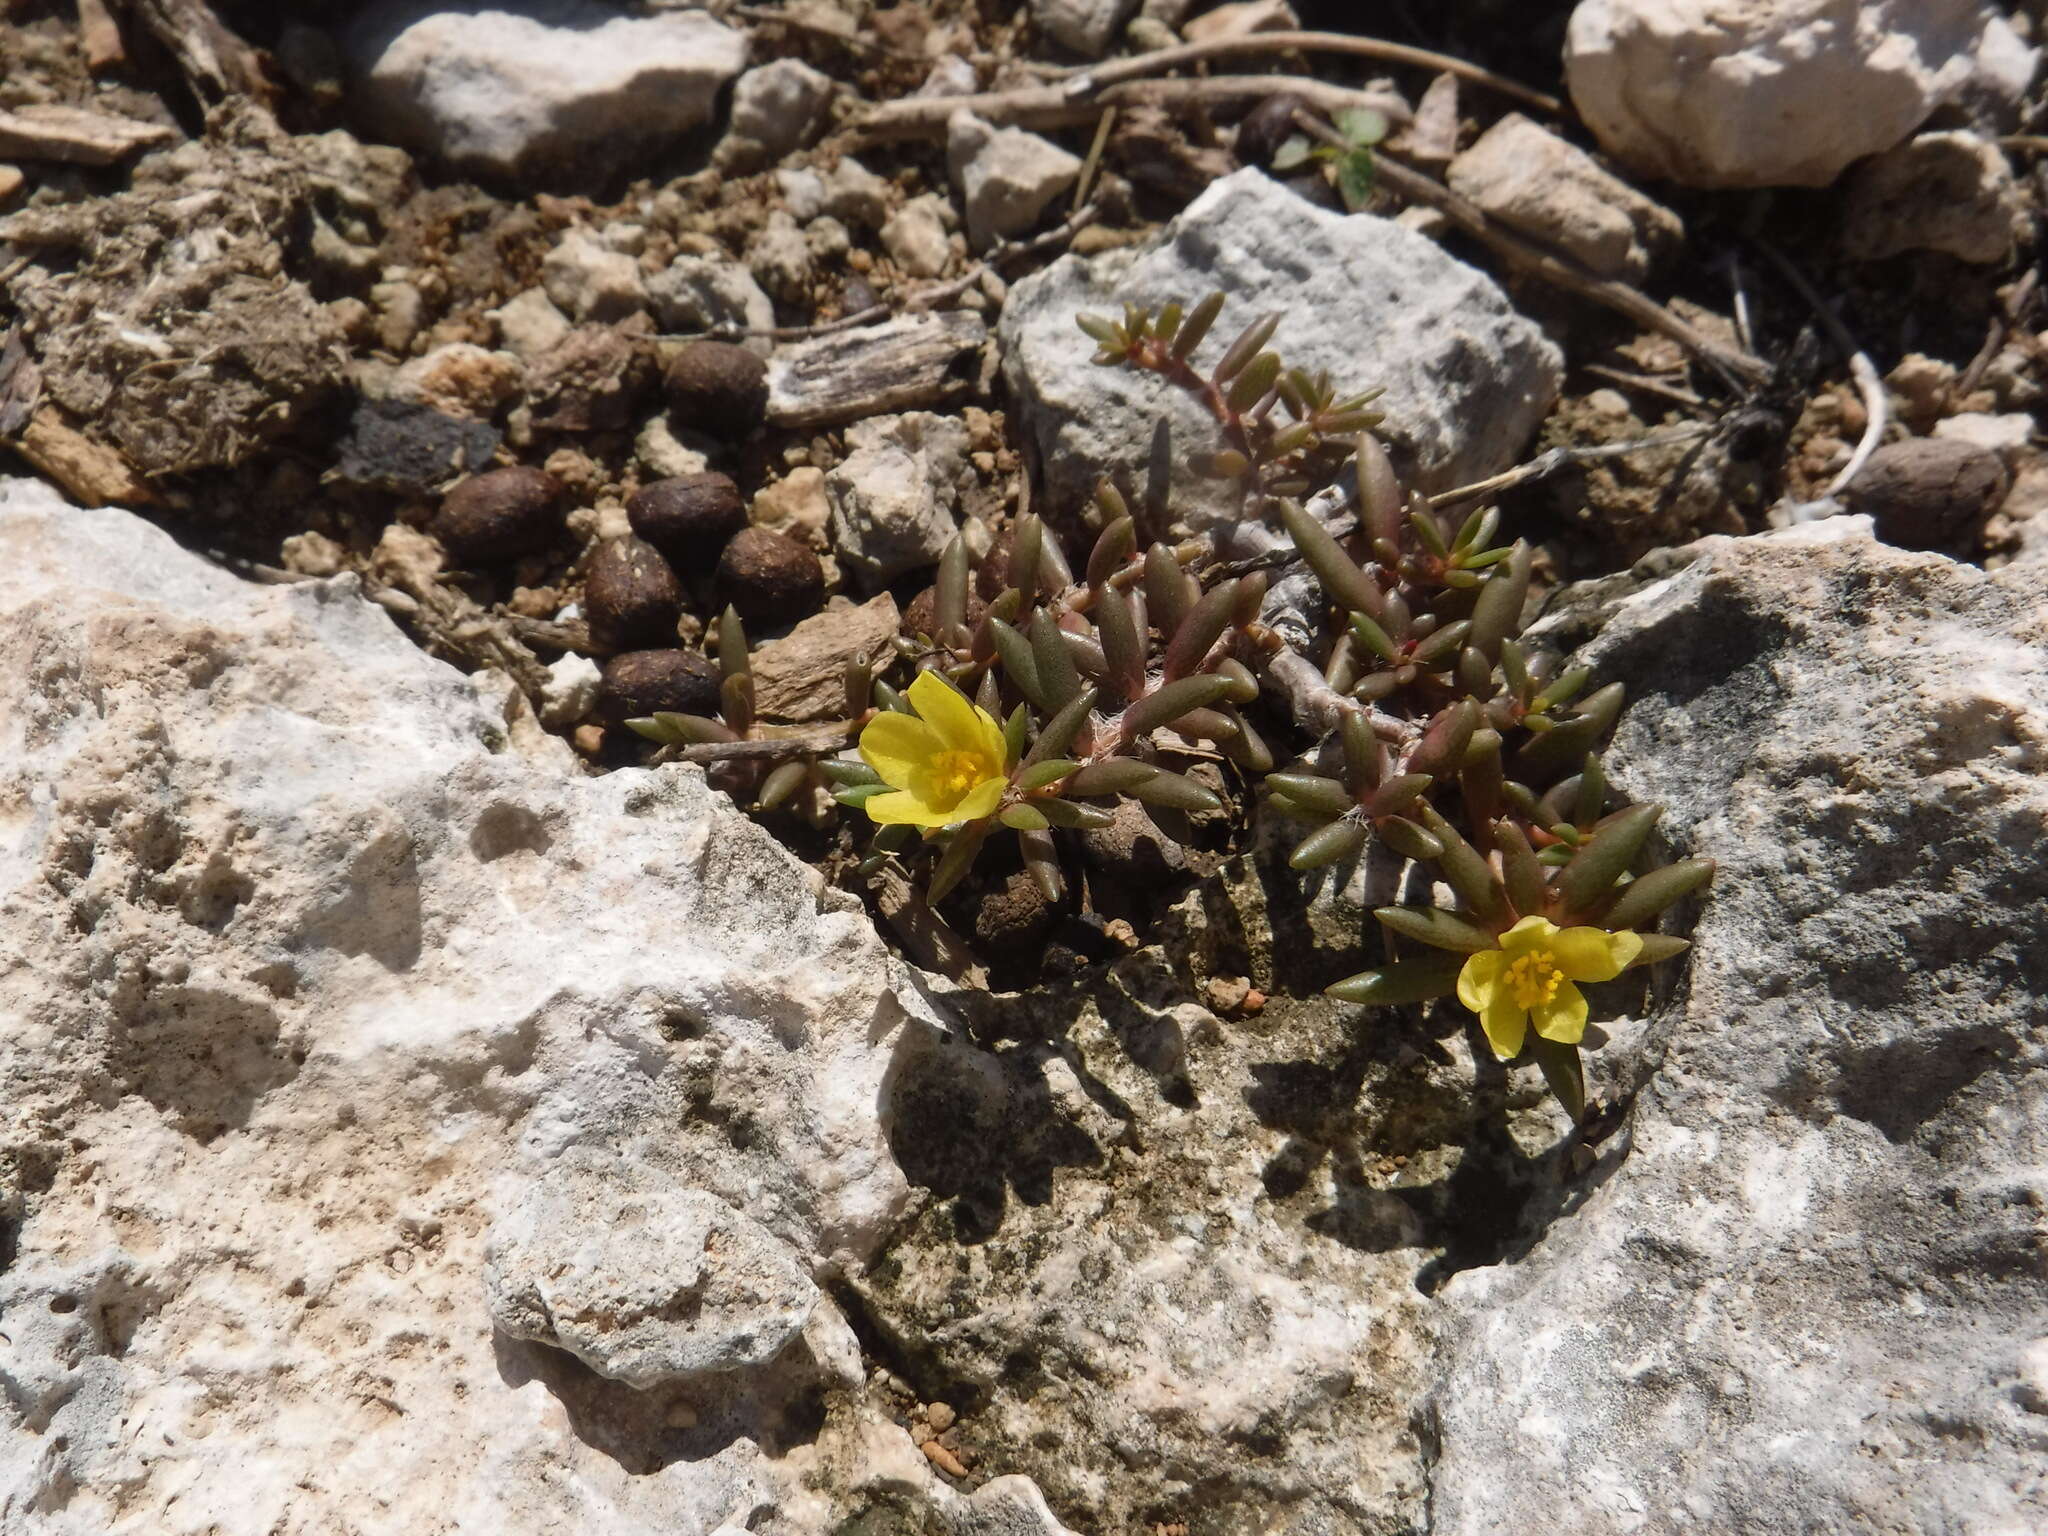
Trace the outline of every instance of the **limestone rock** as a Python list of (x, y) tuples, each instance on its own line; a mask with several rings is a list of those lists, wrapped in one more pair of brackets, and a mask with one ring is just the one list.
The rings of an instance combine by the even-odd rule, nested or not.
[(1519, 316), (1490, 278), (1456, 260), (1430, 240), (1372, 215), (1344, 216), (1314, 207), (1256, 170), (1246, 169), (1215, 183), (1143, 251), (1068, 258), (1014, 285), (1000, 321), (1005, 373), (1023, 437), (1037, 454), (1054, 504), (1079, 505), (1105, 473), (1128, 475), (1155, 461), (1172, 464), (1174, 505), (1196, 524), (1236, 520), (1239, 510), (1223, 488), (1194, 474), (1188, 459), (1214, 446), (1211, 420), (1198, 404), (1149, 375), (1093, 366), (1091, 345), (1074, 324), (1077, 312), (1118, 313), (1123, 302), (1191, 304), (1215, 288), (1230, 296), (1224, 316), (1196, 356), (1197, 367), (1214, 361), (1238, 330), (1270, 312), (1282, 316), (1272, 345), (1289, 364), (1319, 370), (1356, 389), (1384, 386), (1385, 430), (1428, 489), (1467, 483), (1510, 464), (1556, 397), (1561, 377), (1559, 353), (1533, 324)]
[[(775, 325), (774, 305), (745, 265), (725, 257), (680, 255), (668, 267), (646, 279), (646, 290), (654, 317), (664, 332), (695, 333), (726, 327), (754, 330), (768, 330)], [(768, 342), (749, 343), (750, 349), (766, 355)]]
[(1975, 58), (1994, 22), (1979, 0), (1581, 0), (1568, 23), (1564, 65), (1573, 103), (1607, 152), (1641, 173), (1704, 187), (1824, 186), (1856, 160), (1896, 146), (1936, 109), (1979, 85)]
[(909, 201), (881, 226), (880, 237), (889, 256), (910, 275), (918, 277), (936, 277), (942, 274), (951, 256), (946, 220), (950, 210), (936, 194), (924, 194)]
[(1602, 1095), (1632, 1108), (1594, 1167), (1521, 1235), (1517, 1261), (1463, 1272), (1450, 1283), (1431, 1528), (1448, 1536), (1513, 1529), (2027, 1529), (2040, 1524), (2038, 1354), (2048, 1283), (2038, 1262), (2048, 1133), (2038, 955), (2048, 949), (2048, 869), (2038, 856), (2048, 794), (2039, 766), (2048, 731), (2048, 625), (2027, 567), (1991, 572), (1874, 543), (1862, 519), (1835, 519), (1763, 538), (1709, 541), (1660, 565), (1695, 563), (1619, 602), (1582, 660), (1632, 691), (1608, 765), (1630, 797), (1665, 801), (1664, 830), (1676, 852), (1713, 855), (1722, 868), (1693, 928), (1690, 976), (1655, 995), (1646, 1020), (1609, 1023)]
[(1037, 27), (1061, 46), (1087, 58), (1098, 58), (1105, 52), (1138, 7), (1139, 0), (1030, 0), (1031, 15)]
[(824, 178), (824, 210), (848, 225), (871, 229), (879, 228), (886, 216), (888, 183), (851, 156), (842, 158)]
[(615, 323), (639, 311), (647, 301), (637, 260), (609, 247), (590, 231), (575, 229), (568, 231), (542, 261), (542, 283), (547, 297), (558, 310), (577, 322)]
[(789, 303), (799, 302), (808, 294), (812, 278), (812, 261), (809, 245), (794, 219), (786, 211), (774, 210), (749, 241), (746, 255), (748, 270), (765, 293)]
[(824, 126), (835, 88), (830, 77), (797, 59), (779, 59), (747, 71), (735, 82), (728, 136), (719, 149), (720, 162), (741, 172), (769, 165), (812, 140)]
[[(676, 1397), (607, 1381), (556, 1349), (496, 1335), (484, 1299), (486, 1231), (525, 1208), (562, 1159), (599, 1154), (644, 1168), (664, 1201), (687, 1190), (746, 1214), (754, 1257), (772, 1243), (785, 1285), (871, 1256), (908, 1198), (877, 1107), (907, 1035), (931, 1031), (930, 1012), (866, 919), (683, 767), (581, 778), (557, 759), (528, 760), (497, 695), (420, 652), (352, 580), (246, 585), (124, 513), (71, 508), (36, 483), (0, 486), (0, 1085), (0, 1201), (10, 1257), (0, 1288), (0, 1527), (168, 1531), (197, 1522), (225, 1536), (336, 1527), (389, 1536), (457, 1521), (504, 1533), (711, 1530), (740, 1511), (754, 1530), (831, 1530), (867, 1506), (872, 1467), (924, 1460), (847, 1382), (858, 1356), (822, 1302), (800, 1345), (807, 1385), (753, 1372), (745, 1389)], [(707, 1285), (738, 1287), (722, 1258), (705, 1260)], [(829, 1420), (815, 1416), (818, 1383), (841, 1395)]]
[(1972, 133), (1956, 131), (1924, 134), (1860, 164), (1848, 179), (1841, 237), (1843, 249), (1855, 259), (1878, 259), (1909, 250), (1938, 251), (1975, 264), (2002, 264), (2011, 258), (2016, 243), (2031, 234), (2031, 220), (2007, 160), (1998, 146)]
[(746, 1215), (704, 1191), (676, 1187), (669, 1176), (599, 1149), (574, 1147), (544, 1165), (519, 1202), (493, 1225), (486, 1253), (485, 1288), (493, 1322), (511, 1336), (565, 1348), (602, 1376), (644, 1389), (767, 1366), (800, 1336), (821, 1296), (790, 1248)]
[(1675, 215), (1600, 167), (1591, 156), (1516, 112), (1504, 117), (1449, 165), (1450, 187), (1508, 225), (1556, 245), (1602, 276), (1641, 282), (1655, 258), (1683, 238), (1683, 226)]
[(967, 428), (956, 418), (922, 411), (856, 422), (846, 430), (847, 455), (826, 477), (833, 502), (833, 537), (841, 562), (873, 590), (908, 572), (935, 565), (956, 532), (958, 498), (973, 483)]
[(964, 110), (949, 121), (947, 151), (949, 173), (963, 196), (970, 243), (980, 249), (1029, 229), (1054, 199), (1072, 186), (1082, 166), (1080, 159), (1044, 138), (1017, 128), (997, 129)]
[(485, 312), (497, 327), (501, 347), (523, 359), (531, 359), (547, 351), (566, 336), (571, 327), (568, 319), (555, 306), (542, 288), (524, 290), (498, 308)]
[(501, 0), (489, 7), (450, 7), (441, 0), (384, 0), (358, 19), (345, 35), (358, 111), (379, 133), (463, 173), (586, 191), (590, 179), (615, 179), (635, 158), (660, 148), (712, 117), (718, 91), (746, 63), (747, 36), (694, 9), (633, 16), (584, 0)]

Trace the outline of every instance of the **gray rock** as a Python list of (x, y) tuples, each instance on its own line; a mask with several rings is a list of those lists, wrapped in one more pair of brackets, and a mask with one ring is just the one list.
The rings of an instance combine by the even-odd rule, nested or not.
[(1555, 399), (1561, 378), (1559, 353), (1535, 326), (1517, 314), (1491, 279), (1446, 254), (1435, 242), (1371, 215), (1342, 216), (1313, 206), (1259, 172), (1248, 168), (1213, 185), (1142, 252), (1067, 258), (1013, 286), (1000, 323), (1005, 371), (1021, 432), (1037, 453), (1055, 504), (1079, 504), (1105, 473), (1143, 473), (1148, 462), (1170, 463), (1175, 510), (1198, 526), (1235, 521), (1240, 512), (1227, 490), (1194, 474), (1189, 457), (1214, 446), (1213, 423), (1200, 405), (1149, 375), (1093, 366), (1091, 345), (1074, 324), (1077, 312), (1117, 313), (1122, 303), (1193, 302), (1219, 288), (1231, 301), (1195, 361), (1212, 364), (1238, 330), (1270, 312), (1282, 317), (1272, 345), (1291, 365), (1328, 370), (1344, 387), (1384, 387), (1385, 432), (1430, 489), (1473, 481), (1510, 464)]
[(930, 278), (942, 275), (951, 257), (951, 246), (947, 231), (947, 216), (950, 210), (936, 194), (927, 193), (908, 201), (881, 226), (880, 235), (884, 248), (895, 262), (912, 276)]
[(1926, 133), (1860, 164), (1847, 180), (1840, 238), (1847, 255), (1869, 261), (1912, 250), (1940, 251), (1966, 262), (1993, 266), (2010, 260), (2016, 244), (2031, 235), (2032, 221), (2006, 158), (1998, 146), (1971, 132)]
[(1600, 167), (1591, 156), (1516, 112), (1501, 119), (1449, 165), (1450, 187), (1504, 223), (1560, 247), (1598, 275), (1638, 282), (1647, 275), (1654, 259), (1680, 242), (1685, 231), (1678, 217)]
[(523, 359), (530, 360), (544, 354), (567, 336), (572, 324), (540, 287), (522, 291), (497, 308), (486, 311), (486, 316), (496, 325), (501, 346)]
[(493, 1225), (486, 1252), (485, 1291), (493, 1323), (511, 1336), (567, 1349), (602, 1376), (645, 1389), (767, 1366), (799, 1337), (820, 1300), (818, 1290), (785, 1243), (713, 1194), (677, 1187), (668, 1175), (593, 1148), (573, 1147), (541, 1169), (518, 1203)]
[[(680, 255), (660, 272), (646, 278), (645, 287), (652, 313), (665, 332), (692, 333), (720, 328), (767, 329), (775, 326), (774, 304), (745, 266), (724, 256)], [(766, 353), (765, 341), (757, 350)]]
[(1089, 58), (1098, 58), (1105, 52), (1138, 7), (1139, 0), (1030, 0), (1031, 17), (1039, 29), (1063, 47)]
[(825, 125), (835, 88), (831, 78), (797, 59), (780, 59), (746, 71), (735, 83), (728, 136), (719, 149), (719, 162), (730, 170), (747, 171), (771, 164), (815, 138)]
[(874, 591), (901, 575), (935, 565), (957, 530), (958, 498), (976, 479), (968, 458), (968, 430), (958, 419), (919, 411), (861, 421), (846, 429), (847, 456), (828, 473), (827, 483), (833, 504), (833, 540), (842, 564)]
[(826, 205), (826, 185), (824, 179), (817, 171), (807, 167), (786, 167), (775, 171), (777, 186), (789, 214), (800, 223), (807, 223), (824, 212)]
[[(1565, 47), (1566, 76), (1574, 105), (1607, 152), (1639, 172), (1699, 187), (1826, 186), (1855, 160), (1896, 146), (1938, 107), (1975, 89), (2006, 88), (1980, 77), (1975, 57), (1995, 24), (1989, 8), (1969, 0), (1582, 0), (1571, 16)], [(1987, 56), (2008, 62), (2014, 50), (2001, 41)]]
[(825, 177), (825, 211), (849, 225), (869, 229), (878, 229), (886, 217), (888, 182), (849, 156), (841, 159)]
[(636, 258), (613, 249), (587, 230), (571, 229), (549, 252), (542, 262), (542, 283), (546, 296), (557, 309), (579, 323), (614, 323), (640, 311), (648, 301)]
[(440, 0), (386, 0), (363, 15), (345, 35), (357, 109), (380, 134), (465, 173), (585, 190), (590, 179), (616, 179), (640, 156), (658, 149), (712, 117), (719, 89), (745, 65), (747, 36), (694, 9), (631, 17), (587, 0), (501, 0), (489, 7), (450, 7)]
[(1705, 541), (1691, 566), (1621, 602), (1583, 659), (1633, 694), (1608, 763), (1630, 796), (1667, 802), (1665, 830), (1677, 851), (1713, 855), (1722, 869), (1697, 921), (1690, 976), (1598, 1057), (1629, 1118), (1524, 1257), (1450, 1282), (1432, 1530), (2012, 1530), (2041, 1525), (2042, 1357), (2048, 1278), (2039, 1262), (2048, 1152), (2039, 955), (2048, 952), (2048, 869), (2038, 855), (2048, 796), (2038, 759), (2048, 732), (2048, 623), (2025, 567), (1995, 573), (1875, 544), (1861, 519), (1840, 519), (1765, 538)]
[(979, 250), (1030, 228), (1054, 199), (1073, 185), (1082, 165), (1079, 158), (1040, 136), (1015, 128), (997, 129), (964, 110), (949, 120), (947, 151), (949, 172), (963, 199), (970, 242)]
[(812, 276), (811, 253), (803, 232), (787, 211), (773, 210), (749, 242), (746, 254), (748, 270), (761, 288), (773, 297), (791, 303), (800, 302), (808, 293)]

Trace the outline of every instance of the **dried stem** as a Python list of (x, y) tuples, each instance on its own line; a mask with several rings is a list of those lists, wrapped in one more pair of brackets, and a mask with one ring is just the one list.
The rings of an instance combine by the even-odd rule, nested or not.
[[(1282, 52), (1339, 54), (1446, 73), (1489, 88), (1552, 116), (1562, 114), (1563, 104), (1557, 99), (1454, 56), (1368, 37), (1320, 31), (1264, 32), (1168, 48), (1103, 65), (1048, 69), (1047, 76), (1089, 83), (1098, 88), (1226, 56)], [(1272, 78), (1272, 91), (1294, 89), (1296, 82), (1290, 77), (1276, 76)]]
[(1255, 101), (1272, 95), (1278, 82), (1322, 112), (1333, 114), (1352, 108), (1372, 108), (1398, 123), (1411, 117), (1404, 101), (1392, 95), (1346, 89), (1310, 79), (1259, 75), (1191, 79), (1133, 80), (1076, 94), (1070, 88), (1053, 85), (940, 97), (909, 97), (881, 104), (854, 122), (849, 131), (858, 142), (901, 140), (939, 133), (953, 114), (964, 109), (990, 122), (1042, 129), (1095, 124), (1104, 107), (1154, 106), (1175, 109), (1233, 101)]

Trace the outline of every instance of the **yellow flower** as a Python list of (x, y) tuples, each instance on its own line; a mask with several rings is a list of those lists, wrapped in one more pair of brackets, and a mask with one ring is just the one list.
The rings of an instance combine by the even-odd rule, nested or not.
[(924, 671), (912, 682), (907, 696), (918, 717), (894, 711), (881, 712), (863, 729), (858, 746), (862, 757), (892, 790), (865, 801), (864, 809), (875, 822), (935, 828), (986, 817), (995, 811), (1009, 784), (1004, 731), (996, 720), (934, 674)]
[(1575, 983), (1611, 980), (1637, 958), (1644, 944), (1638, 934), (1626, 931), (1611, 933), (1589, 926), (1560, 929), (1542, 917), (1525, 917), (1500, 937), (1500, 947), (1471, 954), (1460, 972), (1457, 989), (1459, 1000), (1479, 1016), (1496, 1056), (1507, 1061), (1520, 1053), (1531, 1016), (1539, 1036), (1565, 1045), (1580, 1041), (1588, 1016), (1588, 1004)]

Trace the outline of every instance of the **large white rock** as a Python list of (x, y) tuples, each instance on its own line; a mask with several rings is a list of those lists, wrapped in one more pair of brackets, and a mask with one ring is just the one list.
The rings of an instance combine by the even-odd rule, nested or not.
[(1477, 480), (1510, 464), (1557, 396), (1561, 356), (1534, 324), (1519, 316), (1491, 278), (1450, 256), (1428, 238), (1374, 215), (1342, 215), (1315, 207), (1253, 168), (1213, 183), (1144, 251), (1066, 258), (1014, 286), (1000, 320), (1005, 372), (1024, 438), (1037, 456), (1055, 505), (1076, 506), (1106, 473), (1141, 484), (1150, 464), (1170, 465), (1175, 509), (1200, 525), (1238, 517), (1234, 493), (1193, 473), (1190, 458), (1217, 446), (1213, 420), (1196, 401), (1152, 375), (1092, 365), (1093, 346), (1074, 323), (1078, 312), (1118, 315), (1123, 302), (1192, 304), (1219, 288), (1230, 302), (1194, 360), (1212, 364), (1240, 329), (1268, 313), (1282, 317), (1271, 345), (1289, 365), (1328, 370), (1343, 389), (1384, 388), (1385, 431), (1428, 489)]
[[(0, 1297), (0, 1529), (62, 1536), (295, 1530), (676, 1533), (743, 1519), (755, 1531), (826, 1531), (859, 1510), (876, 1466), (923, 1467), (905, 1436), (858, 1395), (855, 1346), (814, 1279), (872, 1254), (908, 1196), (881, 1119), (886, 1081), (925, 1010), (857, 906), (835, 896), (687, 768), (582, 777), (566, 750), (523, 756), (498, 694), (427, 657), (345, 578), (283, 587), (243, 584), (126, 513), (73, 509), (36, 483), (0, 484), (0, 1196), (8, 1254)], [(578, 1172), (588, 1221), (633, 1200), (721, 1215), (696, 1260), (718, 1348), (674, 1348), (659, 1391), (609, 1381), (561, 1351), (495, 1332), (485, 1289), (486, 1233), (550, 1232), (542, 1252), (577, 1256), (563, 1170)], [(648, 1268), (571, 1277), (556, 1299), (616, 1310), (682, 1277)], [(584, 1246), (622, 1271), (683, 1242), (665, 1225)], [(601, 1363), (613, 1357), (567, 1325), (566, 1343)], [(809, 1305), (800, 1345), (767, 1347)], [(608, 1184), (589, 1165), (639, 1170)]]
[(488, 5), (452, 7), (439, 0), (383, 0), (344, 34), (358, 112), (377, 132), (461, 172), (585, 189), (590, 179), (617, 179), (637, 156), (658, 151), (713, 116), (718, 90), (747, 62), (747, 36), (694, 9), (635, 16), (586, 0), (495, 0)]
[(1943, 103), (1970, 95), (2011, 90), (2014, 54), (2027, 55), (2005, 22), (1976, 0), (1581, 0), (1570, 19), (1565, 48), (1566, 75), (1574, 106), (1606, 150), (1641, 173), (1705, 187), (1824, 186), (1855, 160), (1897, 145)]
[(1608, 762), (1631, 796), (1664, 799), (1673, 844), (1722, 863), (1697, 924), (1690, 973), (1598, 1055), (1605, 1097), (1633, 1108), (1582, 1180), (1538, 1205), (1511, 1261), (1461, 1274), (1450, 1284), (1433, 1508), (1437, 1533), (1862, 1530), (2015, 1532), (2043, 1528), (2042, 1446), (2048, 1439), (2048, 1272), (2040, 1260), (2048, 1193), (2048, 1032), (2040, 957), (2048, 952), (2048, 615), (2026, 566), (1993, 572), (1873, 542), (1863, 519), (1842, 519), (1764, 538), (1705, 541), (1697, 564), (1624, 600), (1582, 659), (1633, 694)]

